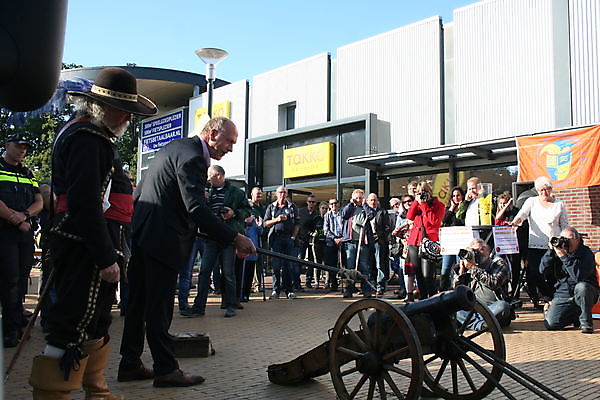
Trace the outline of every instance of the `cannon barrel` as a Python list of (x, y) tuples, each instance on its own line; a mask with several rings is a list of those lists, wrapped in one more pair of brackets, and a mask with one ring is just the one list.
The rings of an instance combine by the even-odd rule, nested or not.
[(419, 314), (425, 313), (432, 314), (439, 314), (448, 315), (460, 310), (468, 310), (472, 308), (475, 301), (475, 297), (473, 291), (468, 287), (463, 285), (459, 285), (452, 291), (443, 292), (435, 296), (414, 303), (410, 303), (400, 307), (401, 310), (409, 317)]

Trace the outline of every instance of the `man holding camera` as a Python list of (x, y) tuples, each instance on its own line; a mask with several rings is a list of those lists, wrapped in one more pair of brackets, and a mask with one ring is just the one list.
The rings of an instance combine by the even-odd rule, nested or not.
[(556, 281), (555, 285), (556, 291), (549, 307), (545, 315), (544, 324), (548, 330), (558, 330), (572, 324), (576, 327), (581, 325), (581, 333), (593, 334), (592, 315), (591, 309), (598, 299), (599, 291), (595, 268), (594, 256), (590, 248), (584, 245), (580, 234), (572, 227), (566, 227), (559, 238), (553, 237), (550, 242), (551, 247), (543, 257), (540, 266), (540, 272), (545, 276), (550, 273)]
[[(221, 293), (222, 299), (220, 307), (226, 309), (224, 317), (229, 318), (235, 316), (239, 303), (239, 293), (236, 288), (236, 262), (241, 262), (236, 259), (236, 250), (232, 245), (224, 246), (209, 237), (205, 243), (198, 281), (198, 293), (192, 308), (181, 311), (181, 315), (187, 317), (198, 317), (204, 315), (207, 301), (211, 273), (215, 264), (219, 263), (221, 267)], [(250, 206), (243, 191), (225, 180), (225, 171), (220, 165), (211, 165), (208, 169), (207, 174), (210, 185), (207, 202), (213, 214), (219, 218), (234, 231), (243, 235), (245, 231), (245, 219), (250, 216)]]
[[(295, 239), (300, 227), (299, 213), (296, 205), (287, 199), (288, 191), (284, 186), (279, 186), (276, 190), (276, 201), (268, 205), (263, 221), (263, 227), (269, 229), (268, 240), (271, 250), (280, 253), (291, 256), (297, 256), (297, 249), (295, 245)], [(286, 292), (289, 299), (297, 298), (293, 287), (292, 276), (293, 266), (291, 262), (274, 257), (272, 260), (273, 274), (273, 289), (270, 299), (278, 299), (282, 289)]]
[[(470, 285), (475, 295), (476, 299), (486, 305), (499, 322), (501, 327), (509, 326), (511, 320), (511, 312), (509, 303), (505, 300), (507, 296), (507, 284), (510, 278), (510, 271), (505, 261), (500, 257), (491, 257), (490, 247), (481, 239), (474, 239), (467, 250), (459, 250), (459, 270), (458, 283)], [(482, 330), (486, 328), (484, 320), (479, 314), (475, 314), (472, 321), (466, 327), (473, 330)], [(468, 314), (466, 311), (458, 311), (457, 320), (462, 323)]]

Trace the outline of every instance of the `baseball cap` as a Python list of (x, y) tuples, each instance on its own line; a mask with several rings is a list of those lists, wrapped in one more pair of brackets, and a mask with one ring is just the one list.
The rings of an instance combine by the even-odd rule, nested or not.
[(24, 134), (18, 133), (16, 134), (10, 135), (6, 140), (5, 142), (7, 143), (11, 142), (19, 144), (25, 144), (29, 146), (30, 148), (33, 144), (28, 140)]

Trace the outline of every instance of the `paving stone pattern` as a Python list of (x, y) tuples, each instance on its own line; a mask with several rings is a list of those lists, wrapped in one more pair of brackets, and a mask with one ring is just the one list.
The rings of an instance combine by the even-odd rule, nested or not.
[[(194, 400), (201, 399), (293, 399), (335, 400), (336, 396), (328, 373), (301, 386), (285, 387), (272, 384), (268, 381), (266, 370), (269, 364), (288, 361), (328, 339), (327, 333), (341, 312), (352, 300), (342, 300), (340, 294), (327, 294), (323, 291), (302, 292), (296, 300), (281, 299), (263, 302), (261, 298), (255, 296), (235, 318), (223, 318), (224, 311), (219, 308), (219, 299), (211, 295), (205, 317), (189, 319), (174, 315), (172, 332), (209, 332), (216, 354), (208, 358), (180, 359), (180, 366), (186, 371), (204, 376), (207, 382), (192, 388), (155, 389), (150, 381), (121, 383), (116, 382), (123, 319), (115, 308), (113, 324), (111, 328), (112, 342), (110, 365), (107, 369), (107, 379), (112, 391), (126, 399)], [(519, 316), (505, 332), (508, 361), (569, 399), (600, 399), (600, 321), (594, 321), (595, 335), (585, 335), (574, 329), (551, 333), (544, 329), (540, 312), (532, 310), (526, 302), (524, 308), (518, 312)], [(43, 336), (40, 326), (36, 326), (34, 332), (9, 380), (5, 385), (5, 400), (31, 399), (31, 389), (27, 382), (33, 356), (43, 348)], [(517, 399), (528, 399), (537, 397), (504, 375), (502, 382)], [(4, 360), (5, 369), (15, 349), (5, 349)], [(150, 367), (151, 357), (147, 347), (143, 359)], [(495, 390), (488, 398), (505, 398), (499, 391)], [(28, 296), (28, 304), (33, 308), (36, 296)], [(73, 399), (84, 399), (83, 392), (75, 392)]]

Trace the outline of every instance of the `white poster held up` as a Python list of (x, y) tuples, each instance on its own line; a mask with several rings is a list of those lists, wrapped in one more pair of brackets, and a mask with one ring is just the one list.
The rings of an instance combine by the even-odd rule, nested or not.
[(511, 226), (493, 226), (493, 234), (495, 247), (495, 251), (497, 255), (511, 254), (515, 254), (519, 253), (519, 248), (518, 241), (515, 228)]
[(441, 250), (441, 255), (457, 255), (460, 249), (464, 249), (469, 246), (477, 234), (471, 227), (458, 226), (454, 227), (445, 227), (441, 228), (439, 233)]

